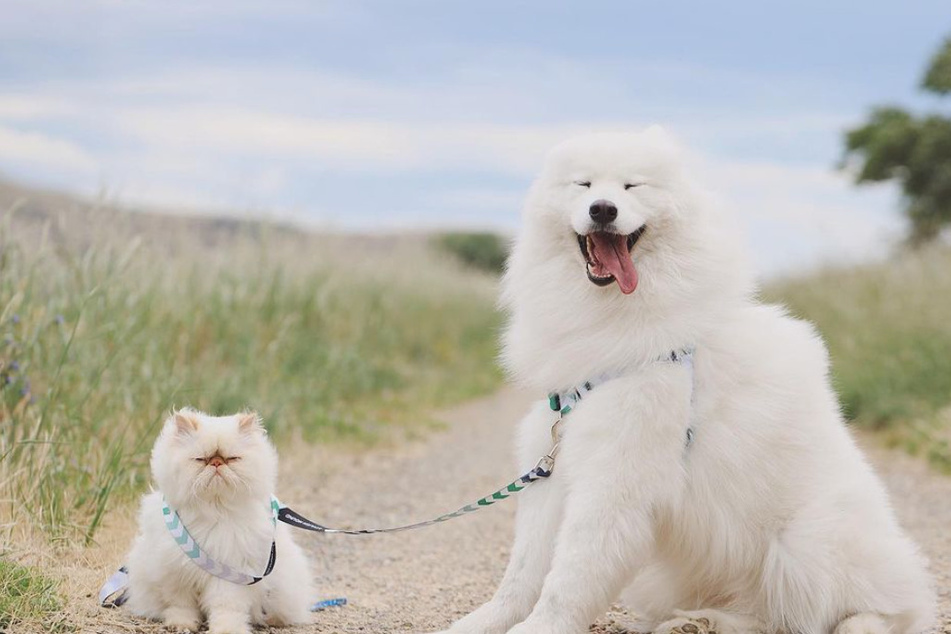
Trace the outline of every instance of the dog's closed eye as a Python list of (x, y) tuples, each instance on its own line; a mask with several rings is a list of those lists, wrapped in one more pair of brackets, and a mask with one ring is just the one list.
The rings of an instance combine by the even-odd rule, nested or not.
[(627, 183), (623, 186), (625, 190), (628, 190), (642, 186), (645, 183)]
[(591, 182), (589, 181), (576, 181), (575, 184), (582, 187), (586, 188), (590, 188), (591, 186)]

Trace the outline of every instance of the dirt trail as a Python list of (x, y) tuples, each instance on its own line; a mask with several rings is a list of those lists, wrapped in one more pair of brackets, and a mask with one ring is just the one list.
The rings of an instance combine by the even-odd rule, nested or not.
[[(323, 536), (300, 532), (299, 538), (311, 554), (322, 598), (346, 596), (350, 605), (318, 614), (313, 626), (281, 630), (287, 634), (425, 632), (441, 629), (490, 597), (503, 572), (511, 539), (515, 504), (510, 500), (461, 519), (411, 532), (376, 536)], [(305, 515), (332, 526), (377, 527), (432, 517), (486, 494), (514, 477), (510, 447), (514, 422), (528, 409), (528, 395), (508, 390), (444, 413), (448, 429), (394, 449), (365, 452), (332, 451), (320, 448), (284, 453), (282, 499)], [(951, 479), (934, 474), (915, 459), (866, 443), (868, 451), (891, 491), (900, 517), (930, 558), (941, 595), (942, 625), (937, 631), (951, 634)], [(75, 589), (71, 618), (82, 632), (156, 632), (162, 630), (119, 613), (96, 609), (90, 594), (127, 546), (133, 528), (118, 517), (103, 534), (102, 544), (71, 569), (71, 587)], [(623, 632), (615, 621), (616, 614), (600, 620), (596, 632)]]

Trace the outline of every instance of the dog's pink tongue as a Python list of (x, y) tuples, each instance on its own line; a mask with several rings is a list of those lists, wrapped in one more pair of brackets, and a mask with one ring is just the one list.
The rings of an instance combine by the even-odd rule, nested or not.
[(635, 289), (638, 282), (638, 275), (627, 247), (627, 237), (622, 235), (597, 232), (590, 235), (594, 245), (595, 255), (599, 263), (614, 276), (620, 288), (624, 294), (631, 294)]

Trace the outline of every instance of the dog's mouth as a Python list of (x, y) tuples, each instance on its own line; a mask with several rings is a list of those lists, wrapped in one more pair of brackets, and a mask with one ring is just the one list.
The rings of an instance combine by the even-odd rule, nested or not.
[(631, 257), (631, 251), (646, 229), (646, 225), (643, 225), (632, 233), (627, 235), (604, 231), (595, 231), (585, 235), (577, 235), (581, 252), (586, 262), (586, 270), (588, 279), (597, 286), (607, 286), (616, 280), (623, 294), (633, 293), (638, 283), (638, 275)]

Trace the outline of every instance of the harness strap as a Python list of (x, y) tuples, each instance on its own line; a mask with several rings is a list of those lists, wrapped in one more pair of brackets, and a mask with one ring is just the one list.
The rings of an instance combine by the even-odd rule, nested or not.
[[(579, 385), (564, 391), (549, 392), (549, 406), (552, 411), (557, 412), (564, 418), (576, 405), (582, 399), (596, 387), (626, 374), (620, 371), (604, 373)], [(684, 347), (665, 354), (655, 360), (656, 363), (681, 363), (688, 367), (692, 375), (694, 347)]]
[[(549, 406), (552, 411), (558, 413), (559, 418), (552, 427), (553, 450), (548, 457), (553, 459), (558, 445), (558, 427), (561, 421), (579, 402), (596, 387), (623, 375), (622, 371), (603, 374), (580, 385), (561, 392), (553, 392), (549, 394)], [(685, 365), (691, 375), (691, 389), (690, 400), (692, 406), (694, 398), (693, 355), (695, 350), (692, 346), (674, 350), (656, 359), (656, 363), (672, 363)], [(695, 434), (693, 420), (686, 430), (686, 437), (685, 448), (689, 448), (693, 442)]]
[[(176, 511), (172, 510), (163, 498), (162, 512), (166, 527), (173, 538), (188, 559), (197, 566), (213, 576), (238, 585), (255, 585), (272, 572), (276, 561), (276, 542), (272, 539), (269, 557), (265, 570), (259, 575), (255, 575), (238, 571), (225, 564), (217, 562), (202, 549), (189, 532)], [(270, 502), (271, 520), (272, 526), (276, 526), (280, 504), (273, 495)]]
[(128, 591), (129, 580), (127, 567), (123, 565), (114, 573), (110, 576), (100, 590), (98, 595), (100, 607), (121, 607), (128, 599)]

